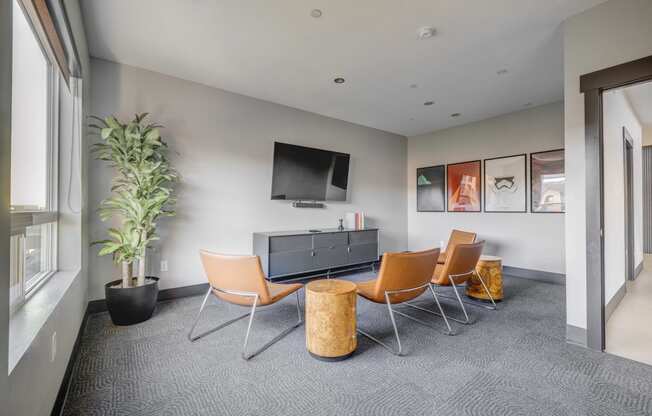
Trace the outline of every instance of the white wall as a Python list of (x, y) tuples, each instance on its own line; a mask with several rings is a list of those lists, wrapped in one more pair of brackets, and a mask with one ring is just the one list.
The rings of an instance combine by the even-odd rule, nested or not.
[(567, 212), (565, 233), (566, 237), (566, 283), (567, 323), (573, 327), (586, 328), (587, 317), (586, 262), (585, 174), (585, 143), (583, 95), (579, 91), (579, 77), (584, 74), (637, 59), (652, 54), (652, 0), (610, 0), (585, 12), (567, 19), (564, 23), (564, 86), (565, 123)]
[[(504, 265), (564, 274), (564, 214), (502, 213), (440, 213), (416, 211), (416, 169), (421, 167), (460, 162), (563, 148), (563, 103), (555, 103), (535, 108), (408, 139), (408, 223), (409, 249), (413, 250), (439, 246), (441, 240), (447, 242), (451, 229), (456, 228), (477, 232), (478, 238), (487, 240), (486, 253), (502, 256)], [(528, 183), (527, 204), (529, 212), (529, 187)]]
[[(197, 254), (201, 248), (227, 253), (252, 253), (252, 232), (259, 231), (335, 227), (346, 211), (365, 210), (371, 223), (380, 227), (380, 251), (405, 250), (407, 246), (406, 189), (406, 138), (388, 133), (255, 99), (133, 67), (93, 59), (92, 113), (102, 117), (112, 113), (127, 119), (137, 112), (150, 112), (153, 120), (164, 125), (163, 135), (172, 150), (172, 162), (183, 176), (178, 189), (178, 216), (160, 221), (162, 238), (159, 258), (168, 260), (169, 271), (160, 273), (162, 289), (206, 282)], [(286, 201), (270, 201), (273, 146), (274, 140), (351, 153), (350, 203), (329, 202), (326, 209), (295, 209)], [(109, 257), (96, 258), (97, 249), (92, 248), (91, 255), (90, 299), (104, 298), (103, 284), (117, 277), (117, 270)], [(102, 199), (109, 195), (111, 170), (98, 161), (91, 161), (89, 207), (94, 211)], [(92, 216), (90, 233), (93, 240), (103, 238), (108, 225)]]
[(605, 227), (604, 235), (605, 243), (605, 306), (625, 283), (626, 279), (625, 243), (625, 231), (624, 180), (625, 176), (623, 162), (623, 126), (627, 129), (633, 141), (633, 169), (634, 231), (635, 251), (634, 255), (635, 265), (641, 264), (643, 257), (643, 220), (642, 211), (643, 207), (642, 188), (642, 128), (622, 89), (604, 92), (603, 103), (604, 124), (603, 128), (604, 140), (604, 205)]

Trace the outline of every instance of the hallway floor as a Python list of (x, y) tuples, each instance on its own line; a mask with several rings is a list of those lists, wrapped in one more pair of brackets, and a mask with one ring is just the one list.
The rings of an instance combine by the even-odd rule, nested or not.
[(627, 282), (627, 293), (607, 323), (606, 336), (606, 352), (641, 362), (652, 365), (652, 255), (646, 254), (644, 258), (644, 269), (635, 281)]

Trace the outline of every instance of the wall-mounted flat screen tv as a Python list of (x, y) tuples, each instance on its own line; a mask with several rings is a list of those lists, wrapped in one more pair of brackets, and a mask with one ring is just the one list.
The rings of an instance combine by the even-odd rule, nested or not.
[(347, 197), (350, 155), (342, 153), (284, 143), (274, 142), (274, 153), (272, 187), (272, 200), (344, 201)]

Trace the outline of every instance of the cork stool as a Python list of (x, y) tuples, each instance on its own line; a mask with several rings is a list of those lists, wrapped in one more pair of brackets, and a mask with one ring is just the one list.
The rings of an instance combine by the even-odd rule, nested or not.
[(315, 358), (327, 361), (337, 361), (345, 359), (352, 355), (357, 346), (356, 327), (356, 285), (348, 281), (336, 279), (326, 279), (309, 282), (305, 287), (306, 346), (310, 354)]
[[(503, 290), (502, 267), (501, 257), (482, 255), (479, 260), (476, 267), (476, 272), (481, 276), (494, 300), (498, 301), (503, 299)], [(467, 283), (466, 294), (470, 297), (481, 300), (490, 300), (480, 281), (476, 276), (472, 276)]]

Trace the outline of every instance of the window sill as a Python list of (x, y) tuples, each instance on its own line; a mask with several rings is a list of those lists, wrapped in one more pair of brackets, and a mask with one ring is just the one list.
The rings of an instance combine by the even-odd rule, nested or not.
[(30, 346), (61, 300), (65, 295), (72, 283), (80, 273), (80, 269), (67, 271), (59, 271), (49, 278), (39, 290), (31, 296), (25, 302), (10, 318), (9, 333), (9, 375), (11, 373)]

